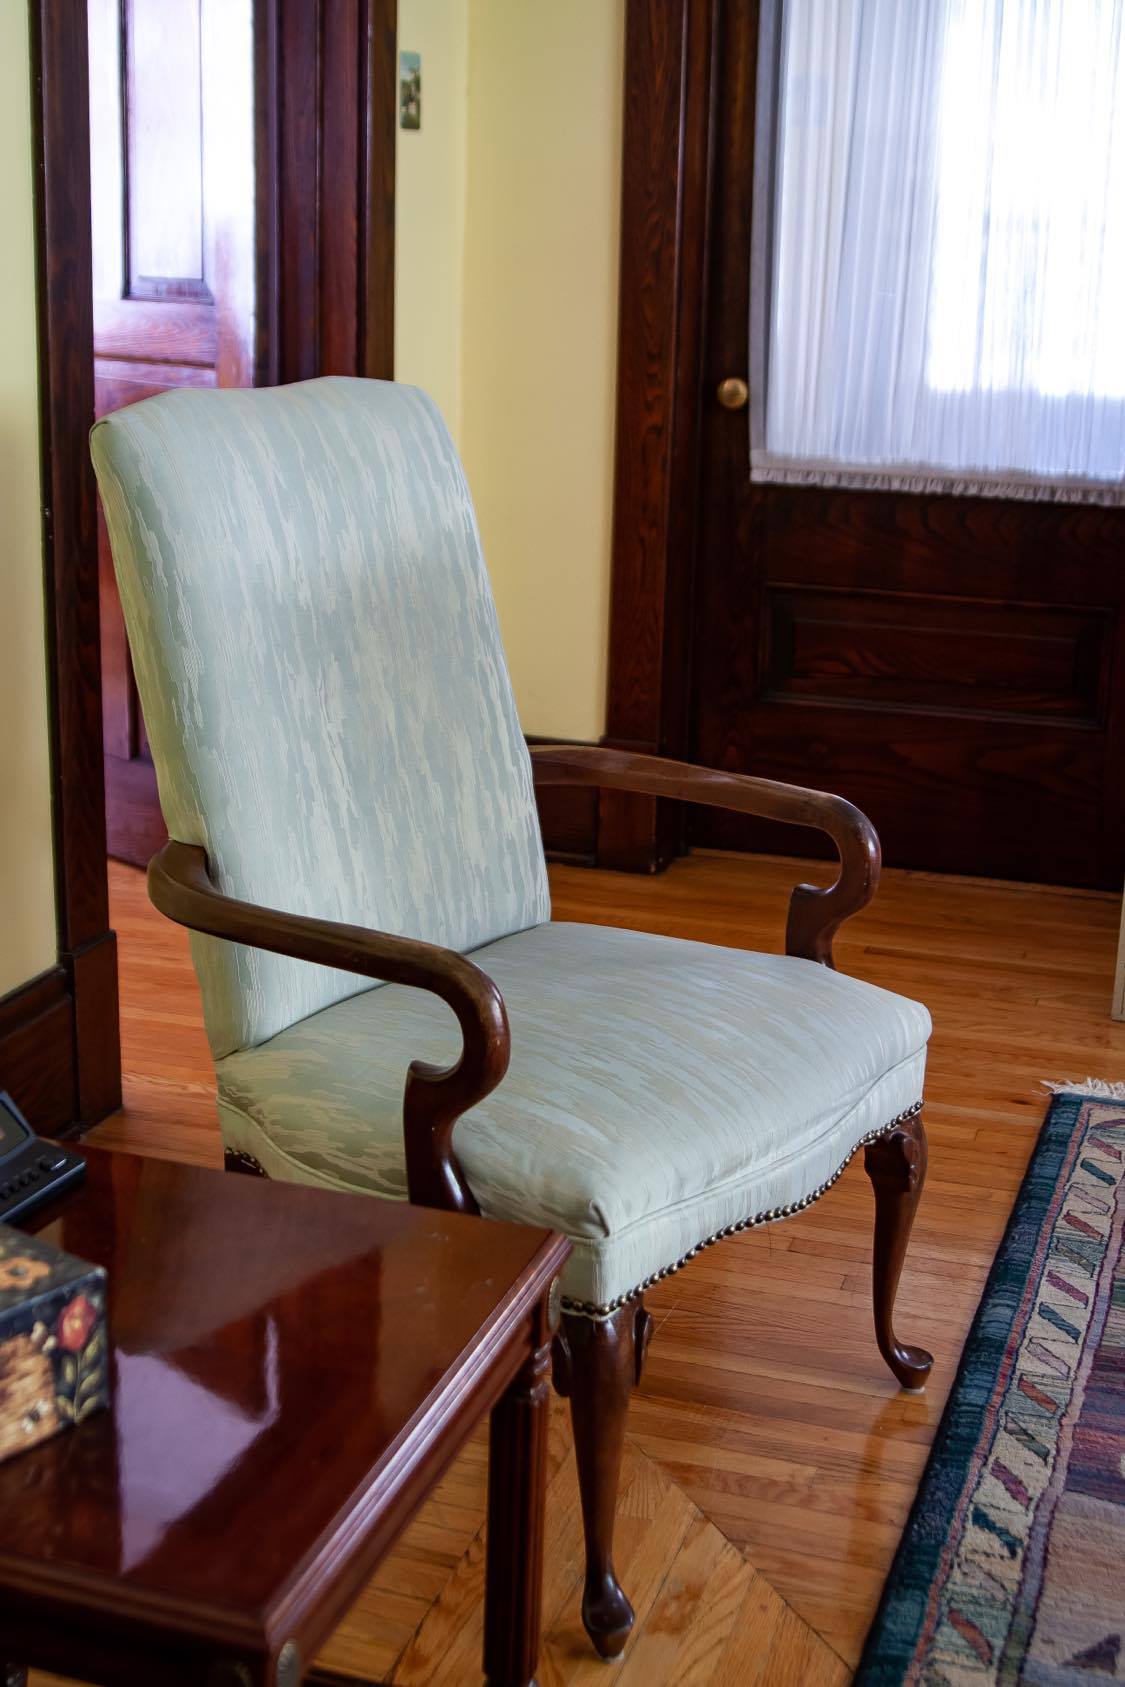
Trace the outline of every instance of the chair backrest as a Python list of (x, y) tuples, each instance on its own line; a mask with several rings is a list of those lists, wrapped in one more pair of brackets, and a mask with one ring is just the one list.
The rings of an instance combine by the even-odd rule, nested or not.
[[(113, 413), (93, 429), (92, 449), (164, 816), (173, 839), (205, 847), (217, 887), (229, 894), (283, 910), (349, 921), (466, 950), (549, 918), (549, 901), (528, 756), (516, 714), (471, 503), (459, 459), (435, 405), (413, 387), (357, 379), (325, 378), (282, 388), (242, 391), (176, 390)], [(356, 977), (194, 936), (193, 947), (214, 1057), (261, 1042), (297, 1020), (370, 985)]]

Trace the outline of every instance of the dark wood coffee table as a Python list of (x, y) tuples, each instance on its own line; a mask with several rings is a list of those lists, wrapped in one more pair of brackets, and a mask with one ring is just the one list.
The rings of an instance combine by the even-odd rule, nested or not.
[(551, 1233), (88, 1148), (88, 1185), (28, 1222), (67, 1250), (109, 1270), (113, 1408), (0, 1466), (0, 1657), (114, 1687), (291, 1687), (317, 1676), (307, 1666), (477, 1423), (492, 1410), (484, 1673), (495, 1687), (529, 1687), (538, 1652), (550, 1335), (568, 1242)]

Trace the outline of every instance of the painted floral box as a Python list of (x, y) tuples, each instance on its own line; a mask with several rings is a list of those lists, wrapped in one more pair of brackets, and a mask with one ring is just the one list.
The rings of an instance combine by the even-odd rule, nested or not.
[(105, 1270), (69, 1255), (41, 1239), (0, 1224), (0, 1460), (28, 1448), (109, 1404), (108, 1344), (105, 1321)]

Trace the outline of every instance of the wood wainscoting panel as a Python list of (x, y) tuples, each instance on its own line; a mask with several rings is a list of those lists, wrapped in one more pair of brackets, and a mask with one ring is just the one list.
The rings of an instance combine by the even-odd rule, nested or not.
[[(1101, 888), (1119, 885), (1125, 861), (1125, 786), (1117, 776), (1125, 735), (1125, 577), (1119, 564), (1123, 512), (1102, 507), (765, 486), (747, 491), (739, 544), (752, 566), (736, 566), (717, 531), (700, 571), (696, 616), (696, 698), (691, 759), (708, 765), (847, 794), (875, 822), (889, 865)], [(822, 853), (812, 834), (798, 839), (761, 823), (697, 809), (688, 836), (698, 845), (728, 849)]]
[[(1103, 753), (1094, 733), (1074, 731), (1052, 735), (1034, 721), (1019, 726), (971, 720), (959, 731), (947, 715), (799, 705), (761, 701), (753, 711), (752, 768), (757, 776), (846, 794), (875, 821), (886, 861), (899, 865), (940, 858), (943, 871), (1006, 878), (1017, 864), (1024, 875), (1038, 864), (1059, 884), (1082, 884), (1091, 878), (1090, 841), (1102, 818)], [(816, 857), (829, 853), (814, 833), (697, 809), (692, 834), (710, 848), (783, 847)]]
[(60, 964), (0, 999), (0, 1089), (8, 1091), (37, 1132), (57, 1135), (75, 1120), (75, 1020), (74, 1001), (66, 969)]
[(575, 787), (554, 787), (536, 791), (536, 797), (545, 851), (548, 859), (578, 865), (592, 865), (596, 859), (598, 831), (598, 792)]

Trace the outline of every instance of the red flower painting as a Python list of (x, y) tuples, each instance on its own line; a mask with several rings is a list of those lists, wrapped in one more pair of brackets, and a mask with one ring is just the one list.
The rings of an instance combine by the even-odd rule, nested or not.
[(83, 1348), (96, 1321), (96, 1311), (85, 1295), (79, 1294), (65, 1306), (58, 1319), (57, 1336), (60, 1347), (67, 1351), (76, 1352)]

